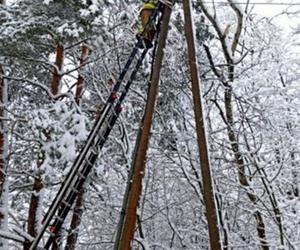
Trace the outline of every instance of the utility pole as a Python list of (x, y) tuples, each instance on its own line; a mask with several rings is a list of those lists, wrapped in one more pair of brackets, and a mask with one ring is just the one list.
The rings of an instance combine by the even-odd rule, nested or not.
[(140, 125), (140, 129), (136, 148), (134, 158), (132, 173), (129, 180), (124, 200), (124, 209), (123, 214), (118, 228), (119, 232), (116, 239), (114, 249), (117, 250), (130, 250), (134, 234), (136, 223), (136, 214), (142, 189), (142, 181), (144, 176), (146, 157), (150, 136), (150, 132), (154, 110), (158, 89), (161, 68), (168, 31), (170, 17), (171, 15), (171, 8), (166, 5), (164, 5), (163, 15), (158, 43), (151, 80), (149, 88), (147, 101), (144, 116)]
[(210, 250), (220, 250), (221, 246), (219, 233), (217, 212), (216, 211), (216, 205), (214, 195), (213, 185), (210, 167), (209, 156), (208, 152), (203, 111), (202, 107), (201, 94), (200, 83), (198, 73), (196, 57), (195, 41), (193, 24), (191, 10), (192, 12), (191, 4), (191, 0), (183, 0), (184, 15), (185, 23), (185, 31), (187, 43), (188, 51), (188, 59), (191, 77), (195, 119), (196, 123), (196, 127), (197, 139), (200, 157), (200, 161), (202, 177), (203, 187), (203, 192), (204, 200), (206, 208), (206, 214), (209, 232), (210, 244)]
[[(4, 231), (4, 232), (8, 230), (8, 209), (9, 179), (7, 176), (8, 159), (8, 135), (7, 130), (8, 122), (4, 120), (7, 119), (7, 114), (6, 107), (8, 98), (7, 93), (8, 95), (8, 84), (5, 78), (5, 68), (0, 63), (0, 230)], [(0, 250), (8, 249), (8, 240), (0, 236)], [(4, 5), (6, 4), (5, 0), (0, 0), (0, 5)]]

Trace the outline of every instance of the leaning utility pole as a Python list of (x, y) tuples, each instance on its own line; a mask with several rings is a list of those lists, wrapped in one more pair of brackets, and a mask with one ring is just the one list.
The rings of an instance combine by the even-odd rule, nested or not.
[(195, 119), (196, 123), (196, 129), (198, 146), (200, 157), (200, 161), (202, 177), (203, 187), (203, 193), (206, 210), (206, 214), (209, 232), (210, 244), (210, 250), (220, 250), (221, 246), (218, 225), (218, 219), (216, 209), (213, 186), (212, 178), (211, 174), (209, 158), (205, 128), (204, 117), (202, 108), (201, 93), (200, 85), (197, 66), (194, 31), (192, 17), (191, 0), (184, 0), (183, 2), (185, 25), (185, 31), (187, 43), (188, 51), (188, 59), (191, 77)]
[(132, 173), (128, 182), (125, 197), (124, 205), (125, 205), (123, 213), (119, 225), (117, 238), (115, 242), (114, 250), (130, 250), (134, 234), (136, 222), (136, 214), (140, 196), (142, 189), (142, 180), (144, 175), (146, 159), (146, 155), (150, 136), (150, 132), (158, 88), (161, 68), (168, 31), (169, 22), (171, 14), (171, 8), (166, 5), (164, 5), (163, 15), (157, 49), (150, 83), (144, 116), (141, 122), (139, 134), (136, 148), (134, 158)]
[[(8, 183), (9, 179), (7, 176), (8, 158), (8, 135), (7, 130), (8, 122), (6, 121), (7, 117), (6, 105), (7, 105), (8, 84), (5, 78), (5, 68), (0, 63), (0, 230), (4, 232), (8, 231), (8, 201), (9, 187)], [(8, 240), (0, 236), (0, 250), (8, 249)], [(5, 0), (0, 0), (0, 5), (5, 5)]]
[[(168, 31), (168, 27), (171, 13), (171, 8), (165, 6), (159, 39), (151, 80), (144, 116), (141, 123), (134, 155), (131, 172), (128, 181), (122, 209), (115, 243), (114, 250), (130, 250), (134, 234), (136, 223), (136, 213), (142, 189), (142, 184), (145, 168), (146, 156), (149, 140), (152, 120), (158, 88), (158, 84), (166, 40)], [(193, 25), (191, 14), (191, 5), (190, 0), (184, 0), (184, 9), (186, 37), (188, 46), (188, 58), (192, 83), (192, 89), (196, 127), (197, 139), (199, 151), (204, 193), (203, 193), (206, 209), (206, 213), (209, 232), (211, 250), (220, 250), (221, 246), (218, 227), (218, 221), (214, 196), (213, 185), (211, 174), (205, 131), (204, 118), (202, 108), (200, 87), (196, 59)]]

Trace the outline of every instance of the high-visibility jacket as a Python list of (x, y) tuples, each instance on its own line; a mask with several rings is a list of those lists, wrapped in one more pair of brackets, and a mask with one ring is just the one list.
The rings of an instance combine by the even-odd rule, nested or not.
[(137, 34), (143, 34), (143, 37), (149, 40), (152, 40), (155, 32), (153, 24), (149, 24), (148, 27), (147, 32), (144, 33), (144, 31), (145, 27), (149, 20), (152, 12), (154, 11), (159, 1), (160, 0), (150, 0), (143, 4), (143, 5), (140, 11), (140, 23), (139, 28)]
[(143, 5), (142, 10), (153, 10), (155, 9), (158, 2), (158, 0), (151, 0), (147, 2)]

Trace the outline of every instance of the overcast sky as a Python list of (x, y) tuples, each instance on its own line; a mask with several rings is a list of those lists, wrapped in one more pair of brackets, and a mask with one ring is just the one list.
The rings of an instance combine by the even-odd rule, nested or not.
[[(278, 25), (279, 23), (282, 27), (289, 28), (296, 28), (300, 22), (300, 0), (252, 0), (249, 2), (256, 3), (258, 4), (254, 4), (254, 11), (260, 15), (265, 16), (271, 18), (275, 18), (273, 19)], [(236, 2), (245, 2), (247, 1), (239, 0)], [(290, 4), (298, 4), (296, 5), (288, 5)]]

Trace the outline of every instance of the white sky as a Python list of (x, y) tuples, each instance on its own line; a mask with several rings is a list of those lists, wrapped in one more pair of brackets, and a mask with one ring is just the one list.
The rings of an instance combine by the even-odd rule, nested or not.
[[(290, 29), (294, 29), (300, 25), (300, 0), (250, 0), (250, 3), (254, 3), (254, 7), (253, 11), (258, 14), (262, 16), (265, 16), (273, 19), (276, 24), (279, 24), (282, 28), (290, 30)], [(246, 0), (236, 0), (236, 2), (246, 2)], [(297, 4), (295, 5), (288, 5), (290, 4)], [(265, 4), (268, 3), (270, 4)]]

